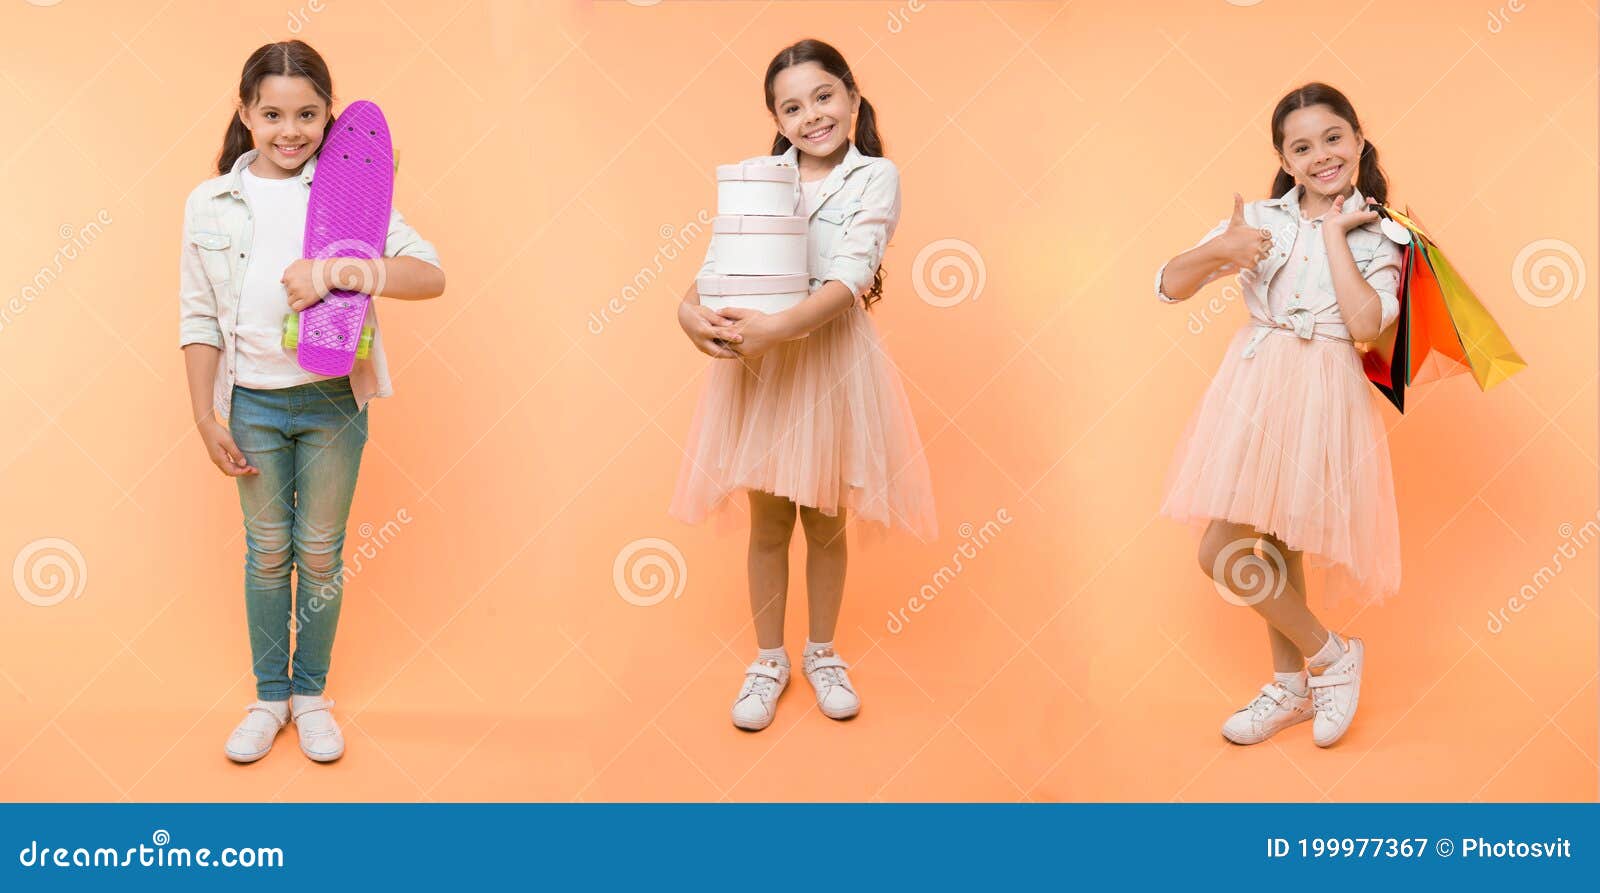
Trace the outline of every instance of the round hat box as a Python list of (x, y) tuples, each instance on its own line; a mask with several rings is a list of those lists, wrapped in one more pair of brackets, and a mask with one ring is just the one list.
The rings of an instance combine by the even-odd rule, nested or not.
[(798, 170), (795, 166), (756, 162), (746, 162), (738, 164), (720, 165), (716, 168), (718, 186), (718, 215), (787, 216), (795, 214), (797, 197)]
[(715, 273), (719, 275), (771, 275), (807, 274), (807, 218), (795, 216), (719, 216), (713, 219), (712, 247)]
[(731, 307), (755, 310), (770, 314), (777, 313), (795, 306), (809, 295), (809, 277), (804, 274), (788, 275), (764, 276), (708, 275), (696, 278), (696, 283), (701, 305), (719, 311)]

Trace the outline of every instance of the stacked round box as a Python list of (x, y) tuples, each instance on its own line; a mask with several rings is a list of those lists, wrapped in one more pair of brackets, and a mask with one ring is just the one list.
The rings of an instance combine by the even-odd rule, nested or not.
[(794, 215), (798, 194), (798, 168), (759, 161), (751, 161), (717, 167), (718, 216), (713, 219), (712, 238), (713, 272), (696, 280), (701, 304), (714, 310), (734, 306), (774, 314), (797, 304), (808, 295), (807, 218)]

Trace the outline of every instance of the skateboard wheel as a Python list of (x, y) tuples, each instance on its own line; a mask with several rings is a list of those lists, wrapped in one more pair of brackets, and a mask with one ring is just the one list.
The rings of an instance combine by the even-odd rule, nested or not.
[(298, 314), (291, 313), (284, 316), (283, 327), (282, 344), (285, 349), (292, 350), (297, 350), (299, 334), (299, 318)]
[(370, 357), (371, 348), (374, 336), (374, 329), (369, 325), (363, 327), (361, 331), (356, 352), (356, 358), (365, 360)]

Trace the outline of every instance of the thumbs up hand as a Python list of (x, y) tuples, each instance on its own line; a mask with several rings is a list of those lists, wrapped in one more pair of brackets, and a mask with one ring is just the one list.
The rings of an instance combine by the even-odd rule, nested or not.
[(1242, 196), (1235, 193), (1233, 210), (1226, 229), (1218, 238), (1216, 250), (1224, 262), (1219, 272), (1226, 272), (1242, 269), (1251, 269), (1270, 256), (1273, 242), (1270, 229), (1263, 227), (1252, 227), (1245, 220)]

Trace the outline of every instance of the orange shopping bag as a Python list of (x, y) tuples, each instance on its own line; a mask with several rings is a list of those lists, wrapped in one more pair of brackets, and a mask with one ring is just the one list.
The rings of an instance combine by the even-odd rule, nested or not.
[(1367, 377), (1403, 413), (1405, 388), (1470, 370), (1481, 389), (1485, 390), (1527, 366), (1483, 305), (1433, 241), (1412, 218), (1408, 207), (1406, 215), (1384, 207), (1380, 213), (1399, 225), (1407, 236), (1399, 291), (1400, 315), (1397, 321), (1362, 358)]

